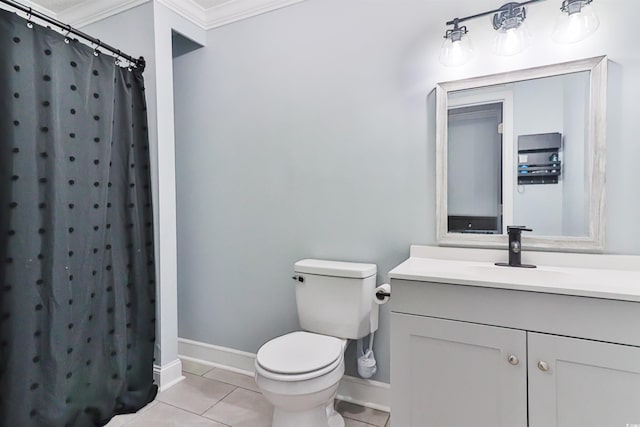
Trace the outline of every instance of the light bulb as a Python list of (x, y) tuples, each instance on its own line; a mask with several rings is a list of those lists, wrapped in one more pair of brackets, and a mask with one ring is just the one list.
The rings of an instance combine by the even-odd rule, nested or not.
[(457, 32), (448, 32), (442, 45), (439, 59), (442, 64), (451, 67), (460, 66), (466, 63), (472, 57), (473, 50), (470, 38), (466, 33), (459, 30), (453, 30)]
[(583, 40), (596, 31), (599, 26), (599, 21), (592, 6), (583, 0), (578, 0), (563, 6), (561, 13), (556, 20), (556, 25), (552, 36), (554, 40), (560, 43), (574, 43)]
[(518, 54), (527, 48), (530, 42), (530, 35), (526, 23), (522, 22), (518, 26), (507, 29), (501, 29), (497, 32), (494, 43), (494, 51), (497, 55), (504, 56), (510, 56)]

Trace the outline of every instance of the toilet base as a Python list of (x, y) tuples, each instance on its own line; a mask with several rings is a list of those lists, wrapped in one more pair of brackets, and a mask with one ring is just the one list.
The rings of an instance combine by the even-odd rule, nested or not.
[(329, 427), (345, 427), (345, 422), (342, 416), (337, 412), (335, 410), (333, 406), (333, 399), (331, 403), (327, 408), (328, 424)]
[(291, 412), (283, 410), (279, 408), (274, 408), (273, 420), (272, 427), (345, 427), (345, 422), (341, 415), (336, 412), (328, 417), (326, 405), (298, 412)]

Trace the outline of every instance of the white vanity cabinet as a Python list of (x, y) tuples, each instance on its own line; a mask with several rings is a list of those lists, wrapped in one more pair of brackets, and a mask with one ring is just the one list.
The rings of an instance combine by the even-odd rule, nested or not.
[(597, 426), (612, 426), (635, 427), (640, 425), (640, 348), (636, 347), (535, 333), (528, 333), (529, 427)]
[(449, 283), (394, 278), (408, 275), (390, 273), (392, 282), (391, 353), (392, 423), (397, 427), (640, 427), (640, 302), (614, 299), (461, 284), (459, 279)]
[(526, 333), (522, 331), (392, 312), (392, 392), (394, 396), (392, 403), (393, 425), (411, 427), (484, 426), (527, 427)]

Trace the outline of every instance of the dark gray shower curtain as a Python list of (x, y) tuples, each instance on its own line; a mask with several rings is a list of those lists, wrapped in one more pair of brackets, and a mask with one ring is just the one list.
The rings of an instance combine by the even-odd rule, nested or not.
[(139, 71), (118, 67), (112, 57), (102, 54), (95, 56), (92, 48), (37, 25), (28, 29), (25, 19), (0, 9), (0, 427), (32, 427), (93, 426), (105, 424), (114, 414), (132, 412), (153, 400), (157, 389), (153, 382), (153, 361), (155, 326), (155, 293), (149, 159), (143, 77)]

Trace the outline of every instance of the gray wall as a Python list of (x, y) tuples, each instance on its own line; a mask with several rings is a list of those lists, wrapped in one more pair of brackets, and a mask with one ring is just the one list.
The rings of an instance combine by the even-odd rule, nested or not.
[[(411, 99), (400, 93), (396, 56), (410, 34), (390, 36), (380, 28), (385, 7), (364, 11), (362, 1), (348, 4), (344, 14), (336, 14), (340, 2), (311, 1), (210, 31), (207, 47), (175, 59), (178, 212), (179, 336), (254, 353), (266, 340), (298, 328), (292, 272), (294, 262), (306, 257), (376, 263), (379, 284), (387, 280), (387, 271), (408, 257), (409, 244), (433, 242), (433, 189), (428, 190), (429, 174), (433, 169), (433, 154), (426, 151), (425, 98)], [(389, 382), (389, 327), (387, 306), (382, 307), (380, 331), (376, 338), (376, 356), (380, 361), (378, 379)], [(356, 358), (348, 357), (352, 374)], [(363, 11), (370, 18), (355, 20)]]
[[(632, 186), (640, 145), (636, 143), (637, 99), (640, 94), (640, 54), (632, 37), (619, 37), (619, 28), (633, 28), (633, 17), (640, 12), (640, 1), (599, 0), (596, 5), (602, 22), (598, 33), (581, 44), (568, 47), (553, 44), (549, 36), (560, 1), (542, 2), (529, 6), (530, 27), (537, 36), (531, 49), (513, 58), (496, 58), (489, 53), (493, 32), (485, 18), (469, 22), (477, 57), (465, 67), (446, 69), (436, 62), (446, 20), (496, 7), (494, 0), (434, 1), (309, 0), (296, 5), (209, 31), (207, 47), (175, 59), (175, 84), (178, 216), (179, 333), (181, 337), (252, 352), (272, 337), (298, 328), (291, 274), (293, 262), (308, 257), (377, 263), (380, 283), (387, 279), (387, 271), (407, 257), (410, 243), (434, 243), (435, 219), (433, 96), (427, 97), (438, 82), (607, 54), (614, 61), (611, 109), (608, 161), (608, 203), (607, 252), (640, 253), (640, 222), (636, 221), (640, 205), (640, 192)], [(389, 382), (389, 315), (384, 307), (375, 346), (380, 369), (375, 379)], [(349, 373), (354, 374), (355, 360), (348, 354)]]

